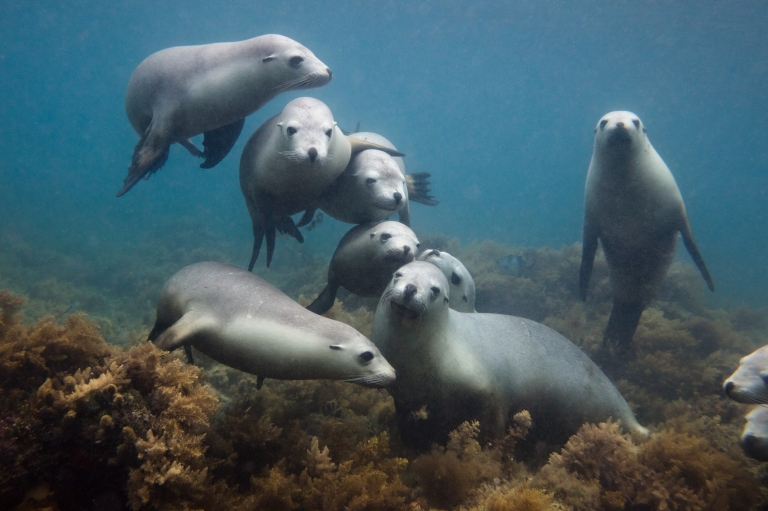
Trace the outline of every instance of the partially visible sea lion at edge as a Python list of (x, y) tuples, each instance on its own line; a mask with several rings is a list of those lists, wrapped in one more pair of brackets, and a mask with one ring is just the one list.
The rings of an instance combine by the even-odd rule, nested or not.
[(624, 429), (647, 436), (647, 430), (639, 425), (623, 397), (600, 369), (576, 346), (554, 330), (530, 320), (506, 315), (458, 312), (449, 308), (449, 285), (442, 271), (431, 263), (415, 261), (397, 270), (381, 299), (375, 314), (371, 339), (397, 371), (397, 382), (387, 389), (394, 399), (399, 430), (406, 444), (419, 448), (428, 448), (431, 442), (445, 442), (449, 432), (467, 420), (479, 419), (482, 438), (489, 439), (503, 436), (514, 413), (529, 410), (533, 421), (530, 439), (564, 443), (585, 422), (597, 423), (612, 418), (620, 421)]
[(765, 462), (768, 461), (768, 406), (763, 405), (755, 407), (746, 417), (747, 422), (743, 430), (739, 443), (745, 455), (756, 460)]
[[(345, 170), (319, 199), (318, 206), (321, 210), (339, 221), (358, 224), (385, 220), (398, 211), (400, 223), (410, 226), (410, 201), (412, 200), (435, 206), (439, 202), (429, 195), (429, 173), (406, 174), (403, 159), (378, 150), (366, 150), (353, 155)], [(378, 134), (367, 132), (349, 134), (353, 138), (378, 144), (393, 149), (397, 149), (389, 140)]]
[(411, 229), (402, 223), (391, 221), (356, 225), (346, 233), (339, 243), (332, 257), (328, 272), (328, 284), (307, 309), (318, 314), (323, 314), (332, 307), (339, 287), (343, 287), (358, 296), (379, 298), (387, 286), (395, 270), (415, 259), (419, 249), (419, 241)]
[(754, 351), (740, 360), (739, 365), (735, 372), (725, 380), (723, 387), (724, 391), (728, 397), (738, 402), (748, 404), (768, 404), (768, 344)]
[(613, 306), (604, 335), (604, 346), (620, 354), (628, 351), (634, 334), (643, 311), (655, 296), (675, 256), (678, 234), (682, 235), (685, 246), (699, 269), (710, 290), (714, 291), (713, 282), (695, 242), (681, 194), (673, 176), (647, 138), (646, 131), (638, 116), (630, 112), (616, 111), (603, 116), (595, 129), (594, 149), (586, 181), (582, 255), (579, 284), (580, 298), (585, 301), (599, 239), (610, 270), (613, 293)]
[[(136, 146), (124, 185), (117, 195), (122, 196), (140, 180), (159, 170), (168, 158), (170, 145), (176, 143), (183, 145), (192, 155), (205, 158), (201, 168), (210, 168), (219, 163), (233, 147), (242, 129), (246, 117), (257, 110), (281, 92), (319, 87), (329, 82), (332, 76), (331, 70), (308, 49), (292, 39), (280, 35), (268, 34), (243, 41), (168, 48), (152, 54), (140, 63), (130, 78), (125, 99), (126, 112), (130, 122), (141, 138)], [(191, 142), (190, 137), (205, 133), (202, 152)]]
[(450, 290), (449, 294), (450, 298), (449, 307), (459, 312), (476, 312), (475, 307), (475, 298), (476, 294), (474, 281), (471, 275), (464, 265), (456, 258), (447, 252), (434, 249), (425, 251), (417, 257), (418, 260), (428, 262), (440, 268), (450, 285)]
[(396, 155), (404, 156), (401, 152), (370, 142), (366, 142), (346, 136), (338, 127), (328, 106), (315, 98), (303, 97), (289, 102), (281, 113), (264, 122), (249, 139), (244, 148), (240, 164), (240, 185), (252, 220), (254, 240), (252, 255), (248, 269), (252, 269), (259, 255), (265, 235), (267, 243), (267, 267), (271, 262), (274, 249), (276, 231), (287, 233), (303, 243), (303, 237), (290, 216), (305, 210), (303, 225), (311, 219), (317, 199), (344, 171), (352, 154), (368, 149), (378, 149)]
[(376, 347), (364, 336), (348, 325), (319, 316), (307, 311), (279, 290), (259, 277), (238, 267), (214, 262), (201, 262), (184, 267), (166, 282), (158, 297), (157, 320), (148, 338), (160, 348), (171, 351), (182, 346), (192, 346), (218, 362), (258, 376), (260, 385), (264, 378), (287, 379), (334, 379), (375, 387), (387, 386), (395, 380), (395, 372)]

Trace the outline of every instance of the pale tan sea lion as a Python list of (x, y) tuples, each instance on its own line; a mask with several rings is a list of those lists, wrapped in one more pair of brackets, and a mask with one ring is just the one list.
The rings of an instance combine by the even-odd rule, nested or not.
[(724, 391), (728, 397), (740, 403), (753, 404), (768, 404), (768, 344), (741, 358), (737, 370), (724, 382)]
[(475, 307), (475, 298), (476, 294), (474, 281), (471, 275), (465, 266), (456, 258), (447, 252), (434, 249), (424, 251), (417, 259), (421, 261), (425, 261), (435, 265), (442, 271), (449, 283), (450, 287), (449, 294), (450, 298), (449, 307), (459, 312), (476, 312)]
[[(161, 168), (167, 160), (171, 143), (180, 143), (195, 156), (206, 158), (201, 168), (211, 168), (221, 161), (233, 147), (242, 129), (245, 117), (256, 111), (281, 92), (319, 87), (329, 82), (332, 76), (331, 70), (310, 51), (296, 41), (280, 35), (269, 34), (238, 42), (172, 47), (152, 54), (139, 64), (129, 81), (125, 102), (129, 121), (141, 138), (135, 149), (124, 185), (116, 196), (122, 196), (141, 179), (147, 177)], [(189, 139), (201, 133), (205, 134), (202, 152)]]

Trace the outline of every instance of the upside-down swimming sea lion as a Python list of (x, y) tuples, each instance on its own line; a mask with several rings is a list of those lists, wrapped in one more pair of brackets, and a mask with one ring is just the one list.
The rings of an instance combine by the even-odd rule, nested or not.
[(724, 391), (728, 397), (740, 403), (753, 404), (768, 404), (768, 344), (741, 358), (737, 370), (724, 382)]
[[(440, 269), (427, 262), (415, 261), (398, 269), (382, 297), (375, 314), (371, 339), (397, 371), (397, 382), (388, 389), (395, 402), (398, 424), (403, 438), (409, 445), (425, 448), (433, 441), (444, 442), (449, 432), (466, 420), (480, 420), (481, 434), (486, 438), (502, 437), (513, 414), (525, 409), (529, 411), (534, 422), (532, 438), (564, 443), (585, 422), (600, 422), (612, 418), (620, 421), (626, 430), (647, 434), (647, 430), (638, 424), (627, 403), (605, 375), (578, 347), (550, 328), (530, 320), (506, 315), (458, 312), (449, 308), (449, 284)], [(428, 418), (421, 420), (417, 418), (423, 408)]]
[[(331, 81), (331, 70), (302, 45), (287, 37), (269, 34), (238, 42), (172, 47), (150, 55), (136, 68), (129, 82), (125, 101), (126, 111), (130, 122), (141, 138), (135, 149), (124, 185), (117, 195), (122, 196), (141, 179), (160, 169), (168, 158), (170, 144), (179, 143), (196, 156), (205, 158), (201, 168), (211, 168), (221, 161), (233, 147), (243, 127), (244, 119), (281, 92), (318, 87)], [(205, 134), (202, 152), (189, 139), (201, 133)]]
[[(366, 150), (353, 155), (345, 170), (339, 177), (319, 198), (318, 206), (323, 212), (340, 221), (358, 224), (385, 220), (395, 213), (399, 212), (399, 222), (410, 225), (410, 200), (434, 206), (439, 203), (429, 193), (429, 173), (406, 174), (403, 159), (378, 150)], [(369, 132), (351, 133), (350, 138), (371, 142), (396, 150), (395, 146), (383, 136)]]
[(460, 312), (476, 312), (475, 307), (475, 286), (474, 281), (471, 275), (464, 265), (458, 259), (446, 252), (433, 249), (425, 251), (416, 258), (421, 261), (425, 261), (435, 265), (442, 271), (448, 281), (450, 286), (449, 295), (450, 299), (449, 303), (449, 307)]
[(240, 185), (252, 220), (254, 241), (249, 270), (253, 268), (259, 254), (263, 238), (267, 238), (267, 266), (270, 265), (274, 248), (276, 230), (288, 233), (302, 243), (303, 238), (290, 216), (306, 210), (305, 219), (312, 214), (318, 197), (339, 177), (346, 167), (352, 154), (367, 149), (379, 149), (395, 155), (404, 156), (399, 151), (345, 136), (338, 127), (329, 108), (322, 102), (314, 98), (302, 97), (289, 102), (281, 113), (264, 122), (249, 139), (244, 148), (240, 164)]
[(605, 114), (595, 129), (594, 149), (586, 180), (583, 243), (579, 286), (581, 299), (585, 300), (599, 238), (610, 270), (613, 293), (613, 306), (604, 336), (605, 345), (620, 352), (628, 349), (643, 311), (656, 294), (674, 258), (678, 235), (682, 234), (684, 244), (711, 290), (715, 290), (712, 280), (696, 245), (681, 195), (674, 178), (647, 138), (645, 129), (637, 116), (631, 112), (619, 111)]
[(359, 296), (378, 298), (387, 286), (394, 271), (415, 259), (419, 249), (419, 241), (411, 229), (402, 223), (391, 221), (379, 223), (371, 223), (355, 226), (344, 235), (332, 257), (328, 272), (328, 284), (307, 309), (318, 314), (323, 314), (332, 307), (339, 287), (343, 287), (349, 291)]
[(259, 277), (237, 267), (215, 262), (201, 262), (183, 268), (166, 282), (158, 298), (157, 320), (148, 338), (160, 348), (171, 351), (181, 346), (192, 346), (213, 359), (234, 368), (259, 376), (260, 383), (264, 378), (287, 379), (334, 379), (375, 387), (386, 386), (395, 380), (395, 371), (372, 343), (350, 326), (310, 313), (279, 290)]

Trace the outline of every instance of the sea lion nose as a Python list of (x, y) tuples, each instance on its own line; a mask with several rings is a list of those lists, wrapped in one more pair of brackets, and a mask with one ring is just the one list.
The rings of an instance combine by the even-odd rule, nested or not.
[(745, 447), (751, 447), (757, 442), (757, 438), (752, 434), (750, 433), (751, 434), (744, 435), (741, 440), (741, 445)]
[(624, 123), (623, 122), (619, 122), (615, 125), (619, 128), (623, 128), (624, 127)]
[(326, 68), (329, 78), (330, 79), (332, 79), (332, 70), (330, 68)]
[(410, 246), (406, 245), (403, 248), (403, 254), (406, 255), (410, 252)]
[(308, 155), (310, 159), (311, 162), (314, 162), (317, 157), (318, 153), (317, 149), (313, 147), (308, 150)]
[(732, 391), (735, 386), (734, 382), (732, 381), (728, 381), (725, 383), (724, 390), (726, 394), (728, 394)]
[(413, 284), (409, 284), (405, 286), (404, 295), (404, 301), (409, 301), (417, 291), (417, 287)]
[(396, 202), (396, 204), (400, 204), (400, 203), (402, 199), (402, 194), (398, 193), (400, 192), (395, 192), (394, 194), (394, 198)]

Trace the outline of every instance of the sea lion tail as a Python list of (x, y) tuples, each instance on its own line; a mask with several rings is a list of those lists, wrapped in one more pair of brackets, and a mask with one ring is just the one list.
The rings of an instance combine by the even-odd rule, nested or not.
[(619, 355), (625, 354), (629, 350), (635, 332), (644, 308), (641, 302), (624, 302), (614, 301), (613, 306), (603, 338), (604, 345), (612, 349)]
[(317, 314), (321, 315), (331, 309), (334, 303), (337, 290), (338, 290), (338, 286), (333, 286), (329, 283), (313, 302), (306, 309)]
[(431, 206), (435, 206), (440, 203), (432, 196), (428, 194), (432, 193), (429, 189), (430, 183), (427, 179), (431, 177), (431, 174), (424, 172), (406, 174), (406, 182), (408, 193), (408, 197), (409, 201), (413, 201)]

